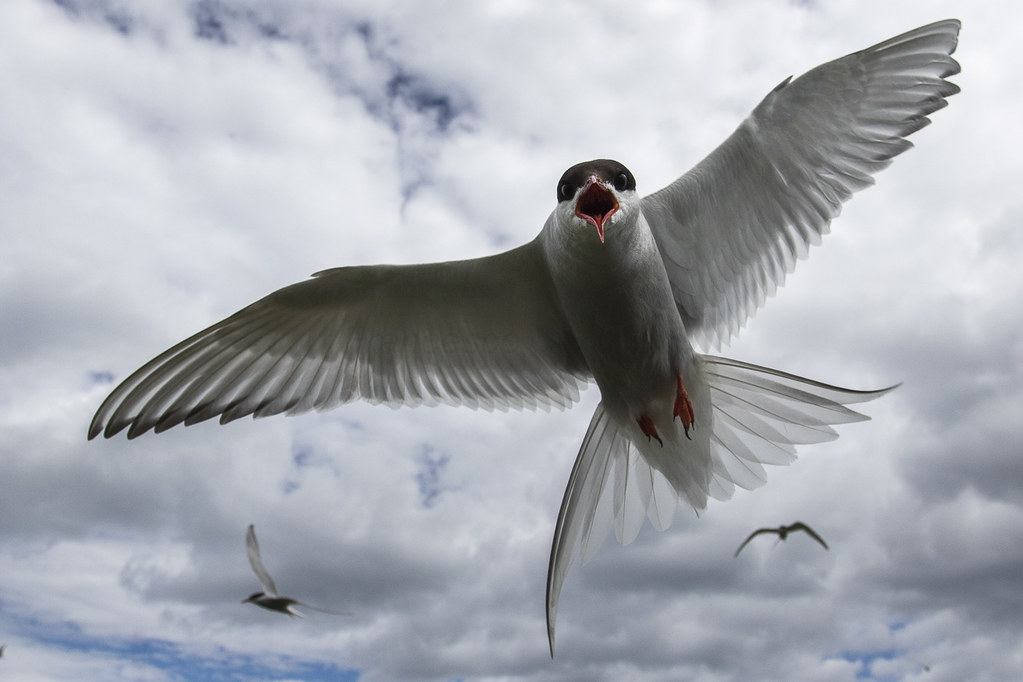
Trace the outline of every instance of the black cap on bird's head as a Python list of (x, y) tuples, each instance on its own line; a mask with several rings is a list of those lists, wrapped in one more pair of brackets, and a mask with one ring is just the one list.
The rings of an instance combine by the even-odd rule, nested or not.
[(604, 224), (619, 208), (619, 203), (614, 193), (607, 188), (608, 184), (618, 192), (637, 189), (635, 179), (631, 172), (621, 163), (610, 159), (599, 159), (576, 164), (565, 171), (558, 184), (557, 193), (559, 203), (572, 200), (579, 192), (574, 214), (596, 227), (600, 240), (604, 242)]
[(255, 601), (264, 596), (264, 592), (256, 592), (251, 595), (242, 601), (241, 603), (247, 603)]

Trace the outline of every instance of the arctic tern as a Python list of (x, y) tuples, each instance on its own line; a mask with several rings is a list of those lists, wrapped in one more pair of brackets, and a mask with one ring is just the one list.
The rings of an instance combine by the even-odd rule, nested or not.
[(294, 609), (295, 605), (313, 610), (336, 615), (352, 615), (347, 612), (332, 611), (320, 608), (286, 597), (280, 596), (272, 579), (263, 566), (259, 549), (254, 530), (254, 525), (249, 524), (246, 534), (246, 547), (249, 561), (262, 586), (262, 591), (254, 593), (242, 601), (242, 603), (252, 603), (262, 608), (294, 616), (303, 617), (302, 613)]
[(775, 528), (760, 528), (749, 535), (743, 542), (736, 551), (734, 556), (737, 557), (744, 547), (757, 535), (774, 533), (778, 535), (781, 541), (786, 540), (789, 533), (797, 531), (802, 531), (808, 534), (827, 550), (829, 549), (827, 543), (812, 529), (804, 523), (798, 521), (792, 524)]
[(721, 145), (687, 173), (654, 194), (640, 197), (633, 174), (619, 162), (600, 158), (569, 167), (557, 185), (557, 204), (536, 239), (510, 251), (477, 259), (416, 265), (344, 267), (318, 272), (311, 279), (278, 290), (164, 352), (123, 381), (100, 406), (88, 430), (89, 439), (127, 429), (128, 438), (217, 417), (223, 423), (242, 417), (323, 410), (358, 399), (393, 405), (456, 404), (477, 408), (568, 407), (591, 380), (602, 395), (578, 452), (556, 523), (547, 581), (547, 626), (552, 656), (557, 601), (573, 557), (589, 560), (613, 525), (619, 542), (630, 543), (647, 517), (658, 530), (671, 524), (679, 498), (700, 511), (709, 497), (728, 499), (736, 485), (750, 489), (765, 482), (764, 464), (786, 464), (795, 459), (795, 445), (837, 438), (830, 426), (868, 418), (844, 406), (877, 398), (890, 389), (858, 392), (694, 350), (727, 343), (828, 229), (844, 202), (912, 144), (904, 138), (923, 127), (959, 88), (945, 79), (960, 70), (952, 54), (961, 24), (947, 20), (924, 26), (780, 82)]

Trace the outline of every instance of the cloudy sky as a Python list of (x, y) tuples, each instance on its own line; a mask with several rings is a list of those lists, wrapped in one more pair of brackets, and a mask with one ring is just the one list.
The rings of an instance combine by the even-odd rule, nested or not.
[[(1023, 676), (1023, 238), (1018, 9), (1012, 2), (658, 2), (623, 11), (623, 2), (342, 2), (7, 0), (0, 4), (0, 640), (0, 677), (23, 680), (386, 680), (515, 679), (528, 680), (1004, 680)], [(354, 404), (323, 414), (176, 428), (159, 435), (86, 442), (88, 420), (115, 383), (166, 347), (275, 289), (337, 264), (446, 260), (490, 254), (532, 239), (555, 204), (555, 182), (570, 164), (594, 157), (618, 158), (632, 169), (642, 194), (661, 188), (704, 156), (783, 78), (919, 25), (952, 16), (962, 19), (960, 93), (912, 140), (917, 144), (848, 205), (830, 234), (724, 352), (731, 356), (858, 389), (904, 383), (895, 393), (863, 407), (873, 421), (841, 427), (839, 441), (802, 448), (797, 463), (770, 471), (767, 486), (709, 506), (699, 517), (681, 508), (669, 531), (644, 530), (629, 547), (608, 541), (592, 562), (569, 573), (559, 609), (557, 658), (549, 659), (544, 622), (544, 582), (554, 520), (578, 445), (598, 396), (593, 388), (568, 412), (487, 413), (452, 407), (401, 409)], [(258, 587), (243, 550), (246, 525), (255, 523), (266, 565), (285, 594), (355, 615), (288, 619), (238, 602)], [(798, 520), (811, 524), (831, 545), (828, 553), (804, 535), (757, 538), (736, 560), (732, 552), (751, 530)]]

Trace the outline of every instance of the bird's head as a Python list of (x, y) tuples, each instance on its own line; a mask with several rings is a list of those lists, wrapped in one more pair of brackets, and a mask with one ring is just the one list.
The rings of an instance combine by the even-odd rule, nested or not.
[(251, 595), (242, 601), (241, 603), (247, 603), (254, 602), (264, 596), (264, 592), (256, 592)]
[(627, 211), (627, 206), (635, 200), (636, 182), (631, 172), (622, 163), (609, 159), (599, 159), (576, 164), (565, 171), (557, 186), (558, 211), (576, 219), (582, 224), (594, 227), (601, 242), (605, 241), (605, 228), (608, 223), (617, 221), (620, 214)]

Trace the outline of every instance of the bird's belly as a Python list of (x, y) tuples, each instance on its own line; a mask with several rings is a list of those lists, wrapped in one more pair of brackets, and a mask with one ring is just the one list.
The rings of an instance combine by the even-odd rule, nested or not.
[(598, 244), (595, 239), (568, 249), (569, 255), (552, 258), (555, 283), (574, 336), (601, 391), (605, 410), (618, 419), (652, 414), (656, 403), (665, 403), (670, 417), (680, 375), (684, 380), (694, 362), (693, 351), (674, 300), (669, 280), (655, 243), (647, 230), (638, 229), (618, 236), (609, 235), (607, 244)]
[(693, 362), (693, 352), (673, 303), (668, 308), (650, 309), (648, 300), (641, 303), (638, 311), (634, 298), (627, 306), (609, 315), (605, 312), (578, 321), (584, 329), (577, 337), (589, 340), (580, 346), (601, 392), (606, 409), (613, 414), (648, 414), (657, 409), (672, 409), (679, 377), (685, 378), (690, 373)]

